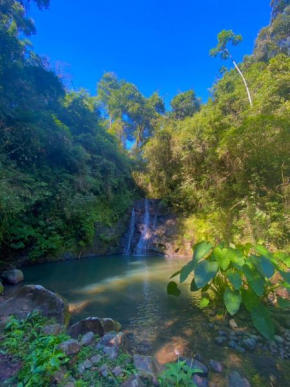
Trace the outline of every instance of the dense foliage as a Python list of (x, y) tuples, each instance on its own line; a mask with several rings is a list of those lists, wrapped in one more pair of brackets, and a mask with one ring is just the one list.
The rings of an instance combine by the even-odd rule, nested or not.
[(180, 121), (167, 117), (160, 121), (154, 136), (147, 142), (143, 149), (143, 154), (146, 161), (144, 172), (138, 175), (138, 181), (152, 197), (167, 198), (188, 219), (185, 224), (187, 228), (192, 228), (197, 240), (206, 239), (239, 242), (265, 243), (270, 246), (286, 247), (289, 243), (290, 229), (289, 215), (290, 195), (290, 163), (289, 152), (290, 136), (289, 125), (290, 103), (290, 58), (283, 54), (279, 54), (268, 62), (255, 62), (254, 57), (248, 57), (240, 66), (248, 82), (253, 98), (253, 107), (248, 103), (247, 96), (242, 79), (236, 70), (229, 71), (214, 85), (212, 98), (193, 116)]
[[(111, 226), (124, 212), (134, 196), (134, 184), (130, 176), (131, 163), (125, 151), (119, 150), (117, 140), (107, 132), (96, 105), (96, 101), (84, 91), (76, 92), (69, 92), (65, 90), (61, 80), (42, 58), (36, 55), (31, 49), (28, 41), (22, 36), (28, 36), (35, 31), (33, 22), (28, 18), (24, 2), (9, 0), (0, 4), (0, 190), (0, 238), (1, 260), (7, 260), (12, 254), (27, 253), (33, 259), (71, 249), (80, 254), (83, 248), (91, 244), (95, 233), (95, 222)], [(48, 6), (48, 1), (36, 1), (39, 7)]]
[[(80, 254), (93, 242), (96, 224), (111, 226), (122, 216), (136, 195), (136, 184), (150, 197), (161, 198), (175, 207), (184, 220), (184, 228), (198, 239), (206, 239), (214, 241), (263, 243), (272, 248), (283, 248), (289, 246), (290, 226), (290, 143), (289, 120), (290, 113), (289, 0), (272, 1), (271, 24), (260, 31), (253, 55), (246, 57), (238, 67), (246, 80), (246, 89), (240, 73), (235, 69), (225, 72), (212, 88), (212, 96), (207, 103), (202, 105), (193, 90), (181, 92), (171, 100), (172, 111), (166, 113), (163, 99), (155, 92), (149, 97), (143, 96), (135, 85), (120, 79), (113, 73), (105, 73), (98, 84), (98, 96), (92, 97), (84, 91), (66, 91), (61, 80), (45, 61), (32, 51), (27, 37), (35, 32), (34, 24), (27, 15), (28, 1), (7, 0), (0, 3), (0, 246), (2, 260), (14, 255), (27, 254), (33, 259), (70, 250)], [(227, 48), (229, 42), (235, 46), (243, 39), (231, 31), (222, 31), (218, 37), (218, 46), (210, 54), (233, 60)], [(47, 8), (49, 0), (37, 0), (39, 8)], [(253, 106), (249, 105), (246, 90), (251, 93)]]

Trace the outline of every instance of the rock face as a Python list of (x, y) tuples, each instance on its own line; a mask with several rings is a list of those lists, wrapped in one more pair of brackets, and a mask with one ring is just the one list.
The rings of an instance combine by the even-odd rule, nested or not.
[(39, 285), (26, 285), (19, 289), (14, 296), (1, 304), (0, 305), (0, 320), (6, 318), (7, 316), (14, 315), (19, 318), (25, 318), (30, 312), (36, 311), (49, 318), (54, 318), (58, 324), (66, 326), (68, 325), (70, 317), (68, 303), (59, 295), (50, 291)]
[(194, 241), (182, 240), (179, 234), (179, 223), (177, 217), (170, 208), (162, 204), (161, 200), (153, 199), (141, 199), (134, 202), (134, 210), (130, 209), (127, 225), (127, 230), (121, 242), (123, 252), (129, 255), (137, 254), (141, 244), (142, 235), (146, 237), (145, 246), (145, 251), (140, 252), (153, 255), (178, 256), (192, 256), (192, 251), (191, 246)]
[(112, 331), (119, 332), (122, 326), (117, 322), (111, 319), (107, 318), (102, 319), (97, 317), (90, 317), (80, 321), (73, 325), (69, 328), (68, 333), (72, 338), (77, 338), (81, 335), (85, 335), (86, 333), (91, 332), (98, 335), (98, 336), (102, 336), (106, 333)]
[(15, 285), (23, 281), (24, 280), (24, 276), (21, 270), (14, 269), (12, 270), (4, 271), (2, 274), (3, 283), (4, 282), (8, 283), (14, 285)]

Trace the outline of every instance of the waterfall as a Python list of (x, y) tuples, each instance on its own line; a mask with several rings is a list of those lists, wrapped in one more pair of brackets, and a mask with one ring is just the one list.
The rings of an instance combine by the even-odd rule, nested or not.
[(135, 254), (138, 255), (146, 254), (146, 253), (148, 249), (148, 245), (150, 241), (151, 236), (150, 229), (150, 222), (149, 203), (147, 198), (144, 203), (145, 208), (144, 219), (141, 231), (141, 236), (135, 250)]
[(130, 255), (131, 251), (131, 244), (134, 233), (135, 223), (135, 211), (134, 206), (132, 210), (131, 217), (130, 226), (128, 239), (127, 244), (124, 250), (124, 255)]

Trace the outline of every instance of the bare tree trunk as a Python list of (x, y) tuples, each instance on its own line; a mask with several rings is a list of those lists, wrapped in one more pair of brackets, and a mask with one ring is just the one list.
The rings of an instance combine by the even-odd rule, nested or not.
[(253, 104), (251, 94), (246, 80), (242, 72), (228, 50), (226, 50), (235, 67), (242, 79), (244, 83), (247, 93), (249, 101), (251, 107), (253, 107)]

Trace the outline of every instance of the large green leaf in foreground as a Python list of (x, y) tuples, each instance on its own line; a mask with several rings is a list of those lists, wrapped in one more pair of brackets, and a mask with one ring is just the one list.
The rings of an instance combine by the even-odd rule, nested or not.
[(208, 284), (215, 276), (218, 270), (218, 264), (215, 262), (210, 262), (206, 260), (205, 260), (197, 264), (194, 273), (195, 283), (198, 288), (201, 288)]

